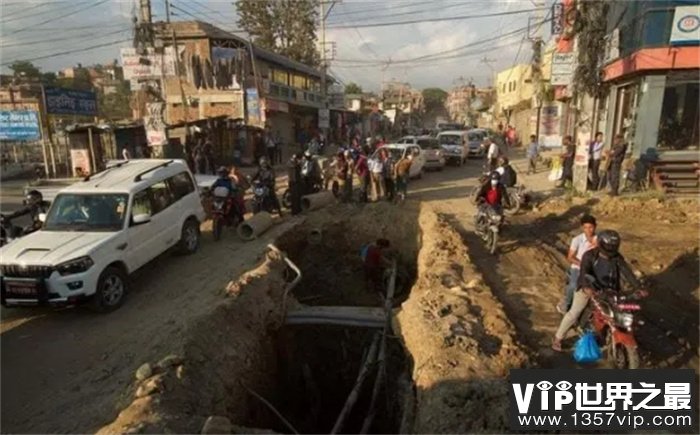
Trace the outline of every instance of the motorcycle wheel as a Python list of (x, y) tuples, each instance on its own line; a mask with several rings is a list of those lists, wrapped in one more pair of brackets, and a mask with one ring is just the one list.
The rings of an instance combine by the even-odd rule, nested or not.
[(337, 180), (332, 181), (331, 190), (334, 196), (337, 198), (340, 196), (340, 186)]
[(287, 209), (291, 209), (292, 205), (291, 193), (290, 189), (286, 189), (288, 190), (285, 190), (282, 196), (282, 205)]
[(258, 202), (254, 202), (253, 205), (253, 214), (258, 214), (261, 210), (260, 204)]
[(511, 205), (511, 207), (504, 210), (504, 212), (508, 215), (513, 215), (517, 214), (521, 207), (521, 203), (518, 194), (515, 192), (510, 192), (509, 194), (509, 198)]
[(215, 241), (219, 241), (221, 237), (223, 229), (224, 224), (223, 219), (219, 218), (215, 218), (213, 221), (212, 227), (213, 237)]
[(637, 348), (626, 346), (622, 344), (616, 344), (615, 347), (614, 359), (612, 353), (612, 346), (609, 347), (610, 351), (610, 357), (616, 369), (638, 369), (640, 364), (638, 351)]

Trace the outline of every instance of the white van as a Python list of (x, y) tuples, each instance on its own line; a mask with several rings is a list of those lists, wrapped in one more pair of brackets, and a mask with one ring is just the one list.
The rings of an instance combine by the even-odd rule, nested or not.
[(460, 130), (442, 131), (437, 136), (438, 141), (444, 152), (444, 157), (447, 162), (453, 162), (460, 166), (467, 161), (469, 150), (469, 145), (468, 132)]
[(198, 249), (200, 238), (200, 224), (205, 218), (200, 196), (193, 177), (184, 161), (146, 159), (121, 162), (64, 189), (57, 194), (44, 220), (43, 228), (0, 248), (1, 298), (4, 306), (49, 304), (56, 305), (75, 304), (90, 297), (95, 308), (101, 311), (112, 311), (122, 304), (128, 285), (128, 275), (172, 247), (177, 247), (181, 253), (193, 253)]

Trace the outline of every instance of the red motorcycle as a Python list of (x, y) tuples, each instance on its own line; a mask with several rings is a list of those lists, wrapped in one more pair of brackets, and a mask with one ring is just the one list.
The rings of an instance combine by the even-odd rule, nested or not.
[(212, 215), (212, 228), (214, 240), (216, 241), (220, 240), (224, 226), (235, 227), (243, 220), (242, 214), (238, 209), (235, 198), (229, 193), (229, 189), (220, 185), (213, 190)]
[[(593, 287), (595, 292), (589, 304), (579, 320), (579, 325), (582, 330), (592, 330), (595, 335), (600, 346), (606, 351), (608, 360), (617, 369), (638, 369), (640, 364), (637, 341), (634, 336), (634, 326), (640, 322), (635, 321), (635, 313), (641, 310), (641, 306), (635, 301), (645, 296), (647, 292), (643, 291), (630, 295), (621, 295), (612, 290)], [(587, 277), (588, 281), (592, 283), (596, 279)]]

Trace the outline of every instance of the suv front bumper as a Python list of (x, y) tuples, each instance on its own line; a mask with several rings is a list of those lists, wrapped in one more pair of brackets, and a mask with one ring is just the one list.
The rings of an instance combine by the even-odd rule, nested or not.
[(94, 267), (82, 273), (63, 276), (55, 271), (47, 278), (39, 277), (26, 277), (4, 276), (0, 277), (0, 302), (5, 306), (70, 305), (79, 303), (95, 293), (98, 277)]

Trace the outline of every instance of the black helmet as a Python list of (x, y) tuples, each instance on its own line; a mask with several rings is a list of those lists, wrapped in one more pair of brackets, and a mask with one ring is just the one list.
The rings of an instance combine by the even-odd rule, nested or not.
[(618, 253), (621, 241), (619, 233), (613, 230), (605, 230), (597, 233), (597, 244), (601, 251), (607, 255), (612, 256), (616, 255)]
[(221, 176), (228, 175), (229, 171), (225, 166), (222, 166), (217, 169), (217, 174)]
[(30, 190), (26, 195), (25, 200), (27, 205), (33, 205), (41, 203), (43, 200), (43, 195), (37, 190)]
[(500, 181), (501, 176), (499, 172), (495, 171), (492, 171), (490, 175), (490, 179), (493, 180)]
[(268, 165), (268, 161), (267, 157), (263, 157), (265, 156), (261, 157), (260, 156), (259, 162), (260, 166), (266, 166)]

